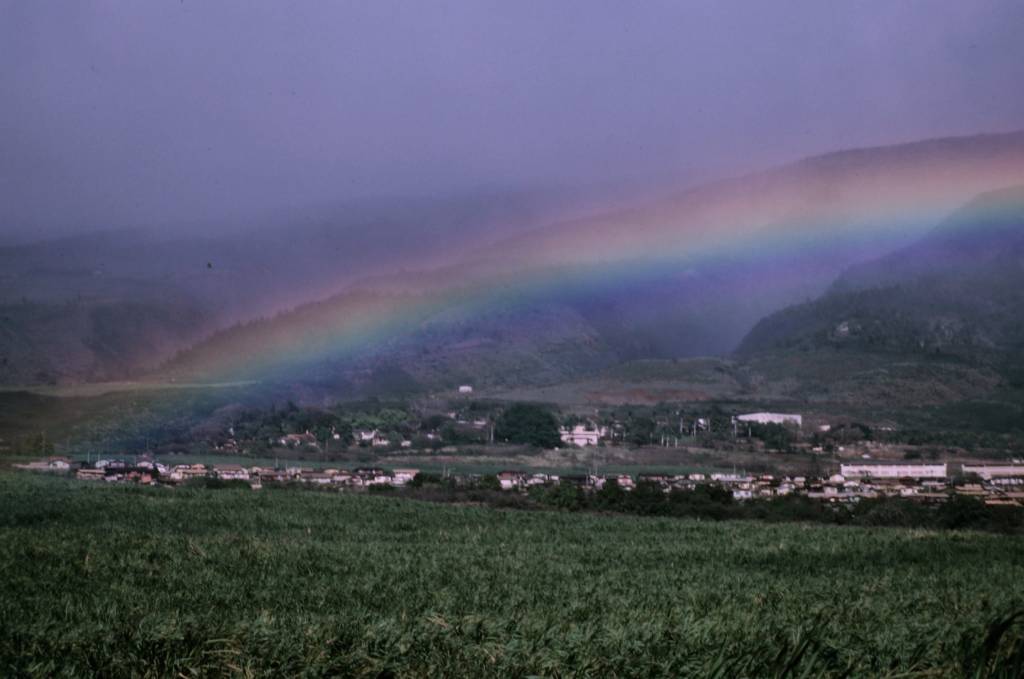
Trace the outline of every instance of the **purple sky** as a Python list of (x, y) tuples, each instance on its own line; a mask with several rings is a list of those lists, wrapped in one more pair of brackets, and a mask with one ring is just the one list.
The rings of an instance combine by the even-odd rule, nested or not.
[(972, 0), (906, 2), (549, 1), (257, 2), (250, 0), (139, 2), (31, 2), (0, 0), (0, 235), (129, 225), (172, 225), (223, 220), (368, 195), (456, 192), (482, 187), (664, 186), (748, 170), (838, 148), (1024, 127), (1024, 2)]

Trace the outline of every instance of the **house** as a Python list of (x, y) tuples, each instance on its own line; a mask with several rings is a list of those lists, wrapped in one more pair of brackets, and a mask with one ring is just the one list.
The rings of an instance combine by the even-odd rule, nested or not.
[(402, 486), (412, 481), (419, 472), (419, 469), (393, 469), (393, 483), (397, 486)]
[(843, 477), (892, 479), (907, 478), (920, 479), (924, 478), (943, 479), (947, 478), (947, 464), (943, 463), (933, 464), (876, 463), (872, 464), (841, 464), (840, 473)]
[(458, 394), (469, 394), (473, 393), (473, 387), (470, 385), (460, 385), (458, 388)]
[(124, 469), (128, 467), (128, 465), (125, 461), (116, 459), (101, 459), (94, 463), (94, 467), (106, 469)]
[(201, 464), (195, 464), (191, 465), (183, 464), (173, 466), (168, 475), (169, 479), (173, 481), (184, 481), (195, 478), (205, 477), (207, 472), (205, 465)]
[(625, 490), (632, 490), (635, 486), (634, 480), (630, 475), (624, 474), (620, 474), (615, 477), (619, 486)]
[(648, 474), (637, 474), (637, 483), (647, 483), (659, 486), (663, 491), (668, 492), (671, 488), (673, 481), (673, 476), (665, 474), (650, 473)]
[(106, 472), (102, 469), (83, 468), (76, 471), (76, 478), (82, 480), (103, 480)]
[(278, 439), (278, 445), (290, 448), (297, 448), (303, 446), (317, 446), (318, 443), (314, 435), (307, 431), (300, 434), (288, 434)]
[(373, 468), (359, 468), (354, 470), (353, 474), (361, 480), (361, 485), (367, 486), (372, 485), (391, 485), (393, 478), (391, 474), (381, 469)]
[(301, 476), (301, 480), (304, 482), (319, 485), (326, 485), (332, 482), (331, 476), (323, 472), (311, 471), (304, 471)]
[(213, 470), (216, 477), (223, 480), (249, 480), (250, 476), (249, 471), (240, 465), (214, 465)]
[(259, 476), (261, 481), (284, 483), (292, 481), (295, 476), (291, 471), (278, 469), (265, 469), (260, 471)]
[(512, 490), (526, 485), (527, 481), (527, 477), (525, 473), (511, 470), (506, 470), (498, 473), (497, 477), (502, 490)]
[(352, 473), (346, 470), (338, 470), (333, 474), (331, 474), (331, 482), (337, 485), (353, 485), (353, 481), (358, 479)]
[(372, 430), (361, 430), (356, 433), (356, 441), (361, 445), (369, 444), (375, 447), (381, 447), (390, 445), (389, 439), (377, 429)]
[[(125, 474), (116, 476), (116, 480), (124, 480), (147, 485), (155, 483), (154, 475), (150, 469), (136, 467), (127, 471)], [(113, 480), (109, 474), (105, 476), (105, 480)]]
[(741, 422), (763, 424), (795, 425), (798, 427), (802, 426), (802, 416), (798, 414), (763, 412), (752, 413), (737, 415), (734, 420)]
[(784, 481), (780, 482), (780, 483), (776, 489), (776, 494), (780, 496), (785, 496), (790, 494), (794, 492), (796, 488), (795, 484), (790, 481)]
[(563, 443), (584, 447), (597, 445), (600, 440), (606, 433), (606, 429), (602, 428), (596, 428), (591, 425), (577, 425), (572, 428), (574, 429), (560, 428), (560, 436)]
[(588, 477), (589, 485), (597, 490), (602, 490), (608, 483), (613, 481), (617, 483), (618, 487), (624, 490), (631, 490), (635, 487), (632, 477), (628, 475), (622, 474), (620, 475), (611, 475), (603, 476), (591, 475)]

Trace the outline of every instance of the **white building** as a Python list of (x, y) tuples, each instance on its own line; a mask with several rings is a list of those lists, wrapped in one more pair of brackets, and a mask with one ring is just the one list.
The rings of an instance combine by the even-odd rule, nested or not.
[(802, 416), (797, 414), (762, 412), (738, 415), (735, 419), (740, 422), (744, 422), (762, 424), (781, 424), (779, 425), (792, 424), (798, 426), (802, 426)]
[(393, 469), (393, 483), (397, 486), (402, 486), (412, 481), (419, 472), (419, 469)]
[(563, 443), (582, 447), (597, 445), (606, 432), (605, 428), (592, 428), (588, 429), (585, 425), (577, 425), (571, 430), (564, 428), (560, 428), (560, 436)]
[(527, 478), (525, 472), (511, 471), (503, 471), (498, 473), (497, 477), (502, 490), (511, 490), (521, 487), (527, 483)]
[(1024, 465), (1002, 465), (980, 464), (978, 465), (963, 465), (962, 469), (965, 474), (976, 474), (983, 479), (1024, 477)]
[(169, 478), (174, 481), (180, 481), (206, 476), (207, 472), (206, 467), (201, 464), (195, 464), (191, 465), (185, 464), (180, 464), (173, 467), (168, 474)]
[(368, 443), (375, 447), (382, 447), (390, 445), (389, 439), (377, 429), (371, 431), (361, 430), (356, 433), (357, 441), (359, 444)]
[(249, 471), (240, 465), (213, 465), (214, 473), (217, 478), (224, 480), (249, 480), (250, 476)]
[(14, 466), (18, 468), (36, 471), (62, 472), (70, 470), (71, 464), (70, 459), (63, 457), (51, 457), (45, 460), (34, 461), (26, 464), (15, 464)]
[(840, 470), (842, 476), (848, 478), (861, 478), (865, 477), (894, 479), (903, 478), (922, 478), (945, 479), (947, 475), (947, 464), (882, 464), (877, 463), (873, 464), (842, 464)]
[(460, 385), (458, 388), (458, 394), (469, 394), (473, 393), (473, 387), (470, 385)]

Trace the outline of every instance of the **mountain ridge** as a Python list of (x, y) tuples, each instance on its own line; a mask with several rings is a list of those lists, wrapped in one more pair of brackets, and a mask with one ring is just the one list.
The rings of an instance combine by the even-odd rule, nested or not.
[[(602, 368), (619, 361), (649, 358), (668, 358), (727, 353), (746, 336), (755, 323), (773, 309), (828, 290), (839, 273), (866, 254), (839, 252), (820, 262), (820, 253), (790, 256), (753, 264), (743, 252), (719, 262), (720, 269), (681, 267), (639, 284), (610, 285), (600, 294), (578, 294), (571, 290), (553, 288), (532, 310), (537, 317), (571, 319), (594, 361), (584, 361), (582, 369)], [(545, 254), (544, 241), (553, 237), (552, 228), (563, 229), (586, 242), (582, 235), (587, 228), (598, 234), (616, 220), (628, 221), (640, 211), (621, 211), (557, 227), (525, 232), (491, 250), (477, 250), (467, 265), (364, 278), (351, 290), (444, 291), (456, 286), (471, 288), (507, 278), (540, 279), (562, 266), (571, 268), (575, 262), (521, 257), (516, 248)], [(471, 323), (459, 325), (450, 338), (436, 331), (428, 337), (414, 329), (395, 361), (406, 369), (431, 356), (450, 369), (461, 361), (452, 346), (488, 347), (495, 364), (503, 364), (503, 352), (510, 356), (533, 354), (546, 366), (537, 373), (544, 379), (558, 380), (572, 377), (574, 361), (566, 360), (562, 370), (551, 356), (565, 340), (565, 335), (551, 325), (533, 327), (524, 344), (503, 343), (496, 312), (483, 315), (476, 337)], [(893, 156), (912, 166), (953, 146), (983, 158), (990, 157), (992, 145), (1003, 147), (1004, 156), (1017, 159), (1024, 150), (1024, 132), (949, 140), (935, 140), (885, 149), (886, 164)], [(847, 170), (861, 176), (871, 152), (841, 151), (782, 168), (782, 173), (811, 173), (814, 186), (805, 189), (813, 194), (828, 183), (813, 166), (824, 162), (841, 166), (837, 192), (849, 191), (843, 183)], [(808, 275), (782, 290), (764, 290), (764, 278), (783, 278), (788, 269), (800, 267)], [(773, 229), (771, 218), (802, 207), (803, 195), (798, 191), (796, 201), (777, 204), (762, 228)], [(996, 187), (1024, 176), (1014, 170), (996, 176)], [(741, 178), (717, 185), (713, 192), (738, 190)], [(176, 369), (187, 369), (191, 352), (186, 352), (172, 363)], [(476, 350), (464, 352), (462, 358), (478, 365), (483, 361)], [(756, 174), (760, 184), (776, 182), (770, 172)], [(867, 182), (868, 188), (885, 180), (885, 172)], [(964, 202), (973, 197), (972, 186), (963, 186)], [(690, 200), (701, 190), (692, 188), (682, 194)], [(853, 157), (857, 160), (852, 170), (841, 160)], [(202, 355), (203, 345), (192, 348), (191, 357)], [(922, 234), (935, 225), (931, 222), (917, 227)], [(287, 312), (274, 322), (290, 324)], [(317, 304), (329, 304), (344, 297), (335, 296)], [(772, 195), (763, 194), (758, 200), (771, 203)], [(853, 192), (840, 200), (851, 201), (859, 194)], [(261, 327), (258, 323), (249, 330), (258, 336)], [(385, 351), (379, 351), (376, 361), (385, 361)], [(411, 374), (426, 372), (413, 366)], [(970, 147), (981, 139), (981, 149)], [(944, 204), (957, 199), (949, 195)], [(680, 228), (693, 228), (687, 221)], [(304, 306), (294, 312), (302, 316)]]

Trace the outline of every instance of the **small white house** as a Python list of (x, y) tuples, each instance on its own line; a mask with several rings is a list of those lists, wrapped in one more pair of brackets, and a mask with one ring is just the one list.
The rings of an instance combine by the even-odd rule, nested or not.
[(460, 385), (458, 388), (458, 394), (469, 394), (473, 393), (473, 387), (470, 385)]
[(402, 486), (412, 481), (419, 472), (419, 469), (393, 469), (393, 483), (397, 486)]
[(359, 443), (368, 443), (372, 446), (378, 447), (382, 447), (390, 445), (390, 440), (378, 430), (375, 429), (371, 431), (367, 431), (363, 430), (356, 433), (356, 438)]
[(563, 443), (583, 447), (597, 445), (606, 432), (605, 428), (589, 428), (584, 425), (577, 425), (571, 430), (564, 428), (560, 428), (560, 436)]
[(528, 479), (526, 473), (517, 471), (508, 470), (497, 473), (497, 477), (502, 490), (512, 490), (527, 485)]

